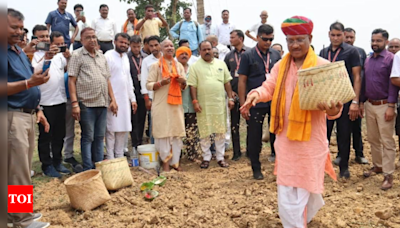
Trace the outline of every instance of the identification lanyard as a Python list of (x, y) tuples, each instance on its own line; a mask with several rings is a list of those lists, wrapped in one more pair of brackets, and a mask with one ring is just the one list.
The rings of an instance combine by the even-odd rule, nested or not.
[[(240, 56), (239, 58), (236, 51), (235, 53), (235, 59), (237, 67), (236, 66), (236, 71), (240, 70), (239, 69), (240, 64), (241, 60), (241, 54)], [(239, 53), (242, 54), (241, 53), (245, 50), (242, 49)]]
[(336, 53), (332, 61), (331, 60), (331, 50), (329, 50), (328, 55), (328, 60), (331, 62), (335, 62), (341, 50), (341, 48), (339, 48)]
[(140, 58), (140, 61), (138, 66), (137, 63), (134, 57), (132, 55), (132, 59), (135, 66), (137, 70), (139, 75), (141, 74), (141, 68), (142, 62), (142, 58)]
[(260, 58), (263, 60), (265, 67), (266, 74), (269, 74), (270, 56), (270, 54), (268, 51), (267, 57), (267, 61), (266, 63), (260, 52), (257, 46), (256, 45), (256, 50)]

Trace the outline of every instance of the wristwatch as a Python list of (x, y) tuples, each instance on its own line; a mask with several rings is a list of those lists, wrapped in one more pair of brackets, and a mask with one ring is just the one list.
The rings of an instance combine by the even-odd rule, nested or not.
[(36, 113), (39, 111), (43, 111), (43, 107), (39, 105), (36, 109), (36, 111), (35, 109)]
[(354, 101), (353, 99), (352, 104), (359, 104), (359, 102), (358, 101)]

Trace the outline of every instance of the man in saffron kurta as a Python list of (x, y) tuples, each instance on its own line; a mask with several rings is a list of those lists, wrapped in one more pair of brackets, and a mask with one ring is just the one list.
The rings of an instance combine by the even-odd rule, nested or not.
[(167, 172), (170, 170), (170, 166), (176, 170), (180, 171), (179, 163), (181, 151), (183, 145), (182, 138), (186, 136), (185, 128), (184, 113), (182, 105), (182, 96), (181, 89), (186, 88), (186, 78), (183, 67), (180, 63), (173, 59), (174, 51), (174, 45), (170, 40), (166, 40), (161, 43), (161, 49), (164, 55), (159, 60), (151, 65), (146, 85), (148, 90), (153, 90), (154, 94), (151, 111), (152, 117), (152, 131), (155, 141), (155, 145), (158, 152), (163, 163), (163, 170)]
[(304, 69), (328, 63), (329, 62), (317, 56), (310, 46), (312, 36), (313, 22), (307, 18), (296, 16), (283, 21), (282, 29), (286, 36), (289, 52), (283, 59), (274, 66), (268, 79), (258, 88), (250, 92), (245, 103), (241, 108), (242, 113), (248, 112), (250, 107), (259, 102), (266, 102), (272, 100), (271, 109), (271, 126), (270, 131), (276, 134), (275, 148), (277, 152), (276, 158), (275, 173), (277, 174), (279, 215), (285, 228), (305, 228), (317, 212), (324, 204), (322, 197), (324, 178), (324, 170), (328, 171), (332, 178), (336, 179), (330, 159), (328, 145), (326, 138), (326, 117), (335, 118), (339, 116), (343, 104), (330, 102), (331, 109), (325, 101), (317, 106), (322, 111), (306, 111), (300, 109), (297, 81), (297, 73), (298, 69)]

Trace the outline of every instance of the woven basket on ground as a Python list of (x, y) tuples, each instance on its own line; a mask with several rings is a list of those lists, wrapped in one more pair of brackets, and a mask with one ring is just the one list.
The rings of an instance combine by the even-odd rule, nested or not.
[(98, 162), (94, 165), (96, 165), (96, 169), (101, 170), (102, 174), (102, 177), (105, 185), (108, 190), (117, 190), (124, 187), (130, 186), (133, 184), (133, 180), (127, 160), (124, 156), (120, 158), (114, 159)]
[(303, 110), (318, 110), (317, 106), (319, 102), (327, 102), (329, 106), (332, 105), (330, 101), (346, 103), (353, 99), (355, 95), (349, 76), (346, 69), (344, 61), (340, 61), (298, 71), (298, 79), (300, 102), (300, 108)]
[(77, 174), (71, 177), (64, 181), (66, 188), (70, 201), (72, 207), (79, 210), (88, 211), (93, 209), (103, 204), (111, 198), (104, 184), (100, 170), (89, 170), (84, 172)]

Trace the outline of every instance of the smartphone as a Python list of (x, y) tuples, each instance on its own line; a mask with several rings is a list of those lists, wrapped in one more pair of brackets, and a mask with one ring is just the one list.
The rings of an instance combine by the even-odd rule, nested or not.
[(49, 68), (51, 64), (51, 60), (44, 60), (43, 68), (42, 69), (44, 73), (47, 69), (49, 69)]
[(60, 52), (66, 52), (67, 46), (60, 46), (59, 48)]
[(158, 16), (155, 12), (153, 15), (153, 18), (158, 18)]
[(81, 11), (80, 14), (80, 16), (84, 16), (84, 11)]
[(32, 34), (31, 41), (32, 41), (36, 39), (38, 39), (38, 37), (33, 35)]
[(50, 49), (50, 44), (48, 43), (43, 42), (39, 42), (36, 46), (36, 50), (38, 50), (49, 51)]

